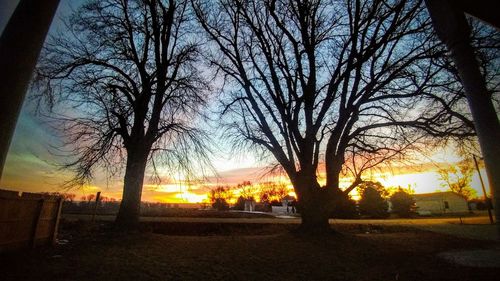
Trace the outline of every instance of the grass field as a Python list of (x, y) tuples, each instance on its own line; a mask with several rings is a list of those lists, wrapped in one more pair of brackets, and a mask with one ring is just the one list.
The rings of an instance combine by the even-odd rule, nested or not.
[(67, 222), (62, 225), (61, 238), (69, 240), (67, 244), (26, 253), (2, 255), (0, 260), (2, 280), (218, 280), (454, 280), (494, 280), (500, 275), (500, 270), (492, 268), (476, 268), (453, 265), (437, 258), (437, 254), (444, 251), (460, 249), (479, 249), (492, 247), (491, 243), (464, 239), (396, 226), (338, 225), (339, 233), (316, 237), (301, 236), (293, 232), (294, 225), (278, 224), (219, 224), (150, 222), (143, 223), (141, 232), (126, 235), (109, 231), (109, 223), (91, 224), (87, 222)]

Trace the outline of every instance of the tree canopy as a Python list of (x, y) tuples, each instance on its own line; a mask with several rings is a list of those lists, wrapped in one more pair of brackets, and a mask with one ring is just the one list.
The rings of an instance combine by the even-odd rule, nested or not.
[(44, 48), (36, 71), (35, 86), (51, 109), (57, 125), (66, 140), (64, 148), (71, 161), (64, 166), (76, 172), (73, 183), (82, 184), (92, 179), (93, 171), (104, 169), (113, 174), (120, 172), (125, 168), (123, 199), (117, 221), (126, 224), (137, 222), (143, 183), (146, 166), (156, 168), (158, 162), (177, 170), (192, 171), (193, 164), (200, 164), (198, 170), (206, 166), (207, 152), (204, 133), (193, 124), (206, 102), (208, 83), (199, 66), (200, 58), (200, 43), (192, 34), (193, 22), (189, 12), (189, 1), (133, 0), (87, 1), (65, 21), (66, 28), (57, 35), (50, 37)]
[[(464, 113), (465, 103), (445, 61), (445, 49), (433, 35), (430, 20), (421, 1), (327, 1), (257, 0), (248, 1), (230, 0), (210, 1), (193, 1), (196, 14), (211, 44), (206, 53), (211, 63), (224, 77), (221, 114), (226, 122), (226, 127), (236, 146), (261, 149), (272, 155), (291, 179), (302, 207), (303, 224), (326, 226), (329, 203), (338, 192), (340, 174), (347, 174), (354, 178), (353, 184), (343, 192), (348, 193), (363, 181), (362, 173), (380, 164), (402, 156), (409, 149), (441, 137), (463, 138), (475, 135), (473, 125)], [(322, 188), (316, 179), (320, 164), (324, 164), (326, 171), (326, 186)]]
[(415, 199), (413, 198), (409, 192), (401, 188), (397, 188), (399, 189), (391, 195), (390, 198), (392, 212), (397, 214), (401, 217), (410, 217), (412, 213), (413, 212), (414, 212), (415, 203)]
[(388, 212), (388, 203), (384, 196), (386, 192), (382, 185), (378, 183), (372, 183), (364, 185), (360, 188), (360, 194), (361, 198), (359, 201), (359, 210), (362, 215), (367, 216), (373, 218), (385, 218), (389, 215)]

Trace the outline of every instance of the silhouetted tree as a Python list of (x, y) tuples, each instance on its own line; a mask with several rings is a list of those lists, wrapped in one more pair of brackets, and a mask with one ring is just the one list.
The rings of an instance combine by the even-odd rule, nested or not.
[(51, 196), (60, 197), (64, 200), (63, 201), (72, 203), (76, 197), (76, 194), (70, 193), (51, 192), (50, 192), (42, 192), (42, 194)]
[(105, 169), (112, 174), (125, 170), (123, 196), (115, 223), (126, 228), (132, 227), (138, 222), (143, 181), (148, 162), (156, 170), (155, 160), (174, 169), (191, 172), (194, 163), (199, 163), (201, 167), (206, 166), (206, 151), (203, 133), (192, 125), (205, 101), (207, 85), (199, 67), (199, 41), (193, 36), (188, 1), (178, 0), (94, 0), (82, 5), (66, 22), (66, 31), (50, 38), (46, 44), (38, 67), (35, 85), (55, 112), (57, 125), (67, 139), (65, 145), (71, 151), (70, 162), (64, 166), (75, 171), (76, 175), (71, 184), (82, 184), (91, 180), (94, 171)]
[(90, 194), (86, 196), (84, 196), (83, 195), (82, 200), (87, 201), (90, 205), (90, 202), (94, 200), (96, 197), (96, 195), (94, 194)]
[(248, 200), (244, 198), (246, 197), (240, 196), (239, 196), (233, 208), (236, 210), (244, 210), (245, 208), (245, 201)]
[(397, 188), (399, 189), (391, 195), (389, 200), (390, 200), (392, 208), (392, 212), (398, 214), (398, 216), (403, 217), (410, 217), (415, 206), (415, 199), (408, 192), (401, 188)]
[(217, 210), (224, 211), (222, 210), (227, 210), (229, 209), (229, 205), (228, 201), (232, 200), (233, 196), (234, 196), (233, 191), (230, 187), (224, 186), (218, 186), (210, 190), (209, 199), (212, 204), (212, 207)]
[(361, 198), (359, 202), (359, 210), (362, 215), (368, 216), (374, 218), (384, 218), (388, 216), (388, 204), (385, 198), (384, 198), (387, 194), (383, 187), (380, 183), (366, 182), (359, 186), (359, 191)]
[(271, 202), (277, 202), (280, 206), (282, 201), (284, 197), (288, 195), (288, 190), (285, 184), (281, 183), (271, 182), (260, 183), (259, 197), (261, 202), (263, 202), (271, 204)]
[(255, 186), (249, 181), (244, 181), (241, 183), (237, 184), (236, 189), (238, 189), (240, 193), (243, 198), (249, 199), (253, 198), (256, 192), (256, 186)]
[(62, 195), (65, 201), (73, 202), (76, 196), (76, 194), (70, 193), (63, 193)]
[(213, 208), (219, 211), (225, 211), (229, 210), (229, 204), (225, 199), (221, 198), (217, 198), (212, 204), (212, 208)]
[[(193, 0), (197, 17), (213, 45), (206, 50), (207, 58), (224, 76), (222, 116), (227, 118), (226, 128), (236, 147), (259, 148), (273, 156), (289, 177), (298, 197), (304, 230), (326, 230), (334, 199), (339, 195), (339, 178), (342, 173), (351, 173), (355, 180), (344, 192), (348, 193), (362, 182), (361, 173), (379, 164), (401, 156), (408, 149), (432, 137), (473, 135), (472, 123), (460, 113), (463, 109), (461, 96), (446, 90), (450, 76), (438, 62), (444, 53), (443, 47), (432, 35), (429, 18), (422, 6), (422, 1), (294, 0), (225, 0), (215, 1)], [(320, 161), (326, 166), (326, 186), (322, 187), (318, 182), (317, 175)]]
[(331, 218), (346, 219), (354, 219), (359, 218), (359, 214), (357, 204), (357, 202), (351, 198), (351, 196), (339, 190), (339, 194), (332, 202), (332, 211), (330, 216)]

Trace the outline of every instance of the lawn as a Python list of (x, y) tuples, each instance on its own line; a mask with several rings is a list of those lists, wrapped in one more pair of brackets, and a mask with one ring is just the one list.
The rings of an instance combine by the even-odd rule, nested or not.
[(437, 258), (436, 253), (457, 249), (479, 249), (493, 247), (488, 243), (395, 226), (337, 225), (339, 233), (317, 237), (302, 236), (293, 232), (294, 225), (270, 224), (150, 223), (143, 223), (141, 232), (127, 235), (109, 231), (109, 223), (92, 224), (80, 222), (67, 222), (62, 225), (62, 237), (70, 242), (53, 248), (39, 249), (30, 253), (4, 254), (0, 257), (2, 280), (223, 280), (454, 280), (494, 280), (500, 273), (500, 269), (466, 267), (450, 264)]

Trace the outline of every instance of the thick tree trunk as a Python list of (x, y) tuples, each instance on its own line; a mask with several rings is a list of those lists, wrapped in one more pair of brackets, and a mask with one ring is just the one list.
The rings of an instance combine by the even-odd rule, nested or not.
[(329, 202), (325, 202), (324, 197), (322, 193), (325, 193), (324, 190), (313, 190), (307, 195), (302, 197), (299, 201), (299, 207), (298, 211), (300, 212), (302, 220), (301, 221), (300, 231), (307, 233), (325, 233), (331, 231), (329, 223), (329, 214), (327, 206)]
[(334, 197), (332, 195), (331, 189), (321, 188), (318, 183), (315, 175), (298, 175), (293, 182), (298, 198), (298, 211), (301, 215), (302, 221), (301, 220), (300, 232), (305, 233), (318, 234), (331, 232), (332, 230), (329, 224), (329, 217), (332, 209)]
[(139, 222), (141, 198), (144, 178), (145, 170), (149, 153), (149, 150), (139, 149), (129, 149), (127, 156), (126, 170), (124, 180), (124, 184), (123, 195), (118, 214), (115, 223), (119, 229), (132, 230), (136, 228)]

